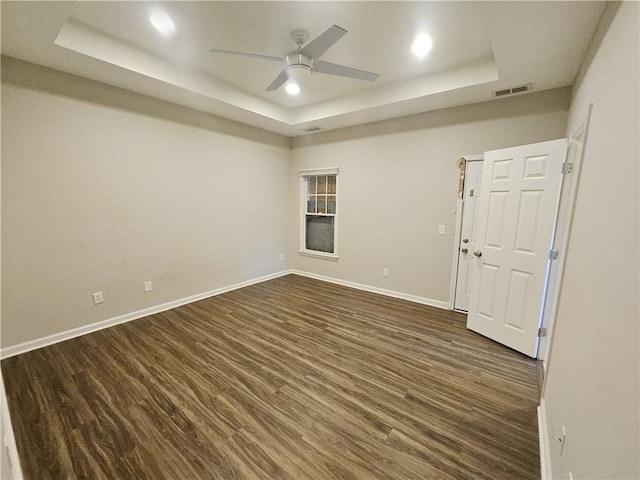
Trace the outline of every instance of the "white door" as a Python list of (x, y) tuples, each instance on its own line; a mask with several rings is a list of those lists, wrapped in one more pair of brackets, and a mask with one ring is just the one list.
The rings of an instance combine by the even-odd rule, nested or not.
[(474, 258), (472, 254), (476, 246), (476, 240), (477, 206), (478, 200), (480, 197), (483, 162), (480, 160), (476, 161), (467, 161), (465, 172), (464, 183), (461, 230), (459, 239), (458, 260), (454, 305), (454, 309), (468, 312), (471, 284), (471, 272), (473, 271), (470, 267), (471, 258)]
[(468, 328), (532, 357), (536, 357), (543, 298), (548, 271), (550, 247), (553, 235), (566, 148), (566, 138), (547, 142), (497, 150), (485, 153), (482, 184), (482, 195), (478, 206), (477, 245), (474, 251), (471, 297), (467, 324)]

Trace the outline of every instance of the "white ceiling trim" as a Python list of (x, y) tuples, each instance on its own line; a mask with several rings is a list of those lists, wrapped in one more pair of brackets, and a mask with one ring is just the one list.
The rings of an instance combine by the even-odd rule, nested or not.
[(450, 92), (463, 88), (485, 84), (499, 79), (497, 67), (494, 57), (488, 57), (453, 68), (388, 86), (372, 87), (357, 94), (324, 102), (315, 106), (311, 106), (297, 110), (294, 123), (299, 126), (309, 124), (321, 120), (335, 118), (359, 110), (369, 110), (410, 100), (423, 100), (432, 95)]
[(54, 43), (59, 46), (113, 65), (222, 102), (286, 124), (291, 124), (289, 110), (248, 94), (233, 86), (216, 80), (205, 74), (197, 72), (186, 66), (182, 68), (173, 62), (167, 61), (117, 39), (104, 34), (69, 18), (62, 27)]

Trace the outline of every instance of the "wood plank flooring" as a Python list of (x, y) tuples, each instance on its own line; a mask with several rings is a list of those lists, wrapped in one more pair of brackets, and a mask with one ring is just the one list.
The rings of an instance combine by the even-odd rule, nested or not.
[(25, 479), (315, 479), (417, 480), (422, 479), (539, 479), (539, 466), (536, 411), (537, 401), (536, 362), (467, 330), (463, 315), (300, 277), (288, 275), (5, 360), (1, 363)]

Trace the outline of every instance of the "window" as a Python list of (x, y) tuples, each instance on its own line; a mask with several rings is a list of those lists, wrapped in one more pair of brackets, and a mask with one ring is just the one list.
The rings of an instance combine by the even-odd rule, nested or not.
[(310, 170), (300, 170), (302, 215), (301, 226), (301, 244), (300, 249), (301, 253), (337, 258), (336, 238), (337, 222), (337, 194), (338, 168)]

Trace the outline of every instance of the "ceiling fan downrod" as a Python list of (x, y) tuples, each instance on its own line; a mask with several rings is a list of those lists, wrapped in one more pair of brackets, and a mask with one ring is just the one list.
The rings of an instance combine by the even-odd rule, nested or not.
[(310, 78), (313, 72), (313, 58), (310, 57), (301, 53), (302, 47), (307, 41), (309, 37), (309, 33), (303, 29), (295, 29), (290, 32), (291, 39), (297, 44), (297, 50), (285, 56), (286, 67), (285, 70), (289, 79), (298, 84), (301, 84)]

